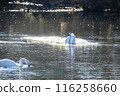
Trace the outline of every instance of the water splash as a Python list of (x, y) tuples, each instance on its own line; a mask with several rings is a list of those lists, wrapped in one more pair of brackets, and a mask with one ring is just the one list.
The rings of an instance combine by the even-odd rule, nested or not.
[[(65, 40), (67, 39), (65, 37), (59, 37), (59, 36), (48, 36), (48, 37), (35, 37), (34, 35), (33, 37), (23, 37), (24, 40), (26, 40), (27, 42), (46, 43), (46, 44), (50, 44), (50, 45), (63, 45), (63, 46), (68, 46), (69, 45), (70, 46), (70, 44), (65, 44)], [(94, 42), (89, 42), (87, 40), (81, 39), (80, 38), (76, 38), (76, 45), (74, 45), (74, 46), (85, 46), (85, 45), (98, 45), (99, 43), (96, 42), (94, 43)], [(72, 45), (73, 46), (73, 45)]]

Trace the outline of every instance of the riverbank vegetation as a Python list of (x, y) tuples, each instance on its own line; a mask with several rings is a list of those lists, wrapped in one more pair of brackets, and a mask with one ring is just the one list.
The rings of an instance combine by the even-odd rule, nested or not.
[(13, 10), (28, 10), (26, 11), (33, 10), (50, 10), (63, 9), (67, 9), (69, 11), (72, 7), (73, 12), (76, 9), (81, 9), (82, 7), (83, 11), (91, 12), (95, 11), (93, 12), (102, 12), (100, 11), (104, 12), (102, 11), (107, 12), (105, 11), (110, 12), (120, 12), (120, 1), (118, 0), (0, 0), (0, 11)]

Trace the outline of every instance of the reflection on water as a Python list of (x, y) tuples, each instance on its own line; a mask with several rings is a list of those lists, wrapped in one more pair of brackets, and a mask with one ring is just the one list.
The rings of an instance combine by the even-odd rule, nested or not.
[(28, 76), (32, 74), (33, 73), (29, 71), (29, 68), (24, 69), (26, 71), (24, 72), (23, 72), (23, 68), (2, 68), (1, 66), (0, 71), (1, 80), (2, 79), (7, 79), (5, 80), (13, 79), (11, 80), (16, 79), (24, 79), (23, 76), (23, 75)]
[[(86, 13), (78, 12), (69, 14), (67, 13), (9, 13), (5, 12), (0, 14), (0, 59), (8, 58), (17, 61), (22, 57), (27, 58), (31, 63), (33, 67), (30, 67), (29, 70), (24, 69), (22, 70), (3, 69), (5, 70), (0, 69), (0, 79), (8, 79), (6, 80), (13, 79), (47, 79), (51, 80), (58, 79), (120, 79), (120, 65), (119, 67), (120, 59), (119, 60), (120, 53), (120, 27), (119, 29), (120, 23), (120, 18), (119, 14), (109, 13)], [(69, 33), (74, 33), (78, 39), (80, 38), (89, 42), (97, 42), (100, 44), (96, 46), (91, 45), (87, 46), (84, 45), (80, 46), (74, 46), (50, 45), (45, 43), (31, 42), (26, 42), (22, 37), (47, 37), (51, 36), (58, 37), (67, 37)]]

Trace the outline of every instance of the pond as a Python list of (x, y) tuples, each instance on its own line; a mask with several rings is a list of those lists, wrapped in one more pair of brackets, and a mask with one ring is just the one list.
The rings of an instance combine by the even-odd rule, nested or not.
[[(72, 13), (68, 12), (48, 12), (44, 13), (10, 12), (1, 12), (0, 15), (0, 59), (10, 59), (18, 62), (20, 58), (24, 58), (28, 59), (31, 63), (31, 67), (26, 69), (19, 69), (4, 68), (0, 67), (0, 79), (3, 80), (98, 80), (96, 79), (103, 80), (119, 80), (120, 78), (120, 26), (120, 15), (112, 13), (90, 13), (76, 12)], [(36, 38), (39, 37), (43, 37), (48, 38), (52, 36), (58, 38), (66, 38), (68, 35), (68, 33), (75, 33), (76, 38), (85, 40), (91, 43), (97, 43), (97, 45), (79, 45), (79, 46), (52, 44), (41, 42), (25, 40), (24, 36), (25, 37), (32, 37)]]

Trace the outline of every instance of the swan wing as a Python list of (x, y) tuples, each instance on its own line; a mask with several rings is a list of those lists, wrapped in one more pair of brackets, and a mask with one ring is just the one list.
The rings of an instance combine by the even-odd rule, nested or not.
[(3, 67), (17, 67), (18, 66), (14, 61), (7, 59), (2, 59), (4, 60), (0, 60), (0, 66)]
[(69, 35), (65, 41), (65, 43), (69, 44), (70, 40), (70, 36)]

